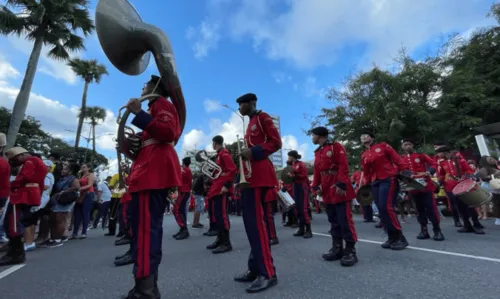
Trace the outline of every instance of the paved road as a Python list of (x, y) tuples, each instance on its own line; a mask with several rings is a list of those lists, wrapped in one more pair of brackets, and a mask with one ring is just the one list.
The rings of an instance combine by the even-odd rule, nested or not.
[[(191, 230), (191, 238), (181, 241), (172, 240), (171, 235), (177, 230), (173, 216), (165, 216), (164, 256), (160, 271), (160, 289), (164, 298), (193, 299), (232, 298), (248, 298), (252, 296), (262, 298), (340, 299), (345, 298), (373, 299), (412, 298), (465, 298), (498, 299), (500, 292), (498, 281), (500, 274), (500, 226), (494, 226), (491, 220), (485, 222), (487, 234), (483, 236), (456, 233), (449, 218), (443, 221), (443, 230), (447, 240), (443, 242), (415, 240), (418, 226), (414, 217), (404, 226), (405, 234), (414, 248), (398, 252), (381, 249), (379, 244), (385, 238), (381, 230), (357, 220), (357, 227), (360, 241), (357, 247), (360, 261), (354, 268), (343, 268), (338, 263), (326, 262), (321, 259), (321, 254), (332, 244), (327, 234), (328, 224), (324, 215), (314, 216), (313, 225), (314, 237), (308, 240), (292, 237), (293, 229), (277, 227), (281, 244), (272, 248), (279, 279), (277, 286), (259, 295), (249, 295), (244, 292), (245, 285), (233, 282), (233, 276), (245, 269), (249, 247), (240, 216), (231, 218), (232, 229), (233, 253), (215, 256), (204, 248), (213, 239), (202, 235), (203, 230)], [(90, 232), (87, 240), (70, 241), (60, 248), (39, 250), (28, 253), (28, 263), (22, 268), (0, 268), (0, 298), (5, 299), (81, 299), (94, 298), (113, 299), (128, 291), (132, 284), (131, 266), (117, 268), (112, 265), (114, 256), (123, 252), (127, 248), (112, 246), (114, 238), (105, 237), (99, 228)], [(5, 271), (14, 271), (7, 275)]]

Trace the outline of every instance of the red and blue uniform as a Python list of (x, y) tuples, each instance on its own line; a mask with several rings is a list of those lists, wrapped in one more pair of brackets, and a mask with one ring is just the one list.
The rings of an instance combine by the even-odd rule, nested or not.
[(191, 194), (192, 180), (192, 171), (188, 166), (182, 165), (181, 168), (182, 184), (179, 188), (179, 196), (178, 200), (176, 200), (173, 208), (173, 212), (175, 219), (177, 223), (180, 228), (187, 228), (187, 203), (190, 198)]
[(180, 138), (181, 128), (178, 115), (175, 106), (165, 98), (160, 97), (150, 103), (150, 114), (142, 110), (134, 116), (132, 124), (141, 129), (142, 147), (132, 165), (129, 180), (129, 190), (132, 198), (130, 206), (131, 212), (131, 225), (134, 237), (132, 243), (132, 254), (134, 262), (133, 272), (136, 279), (141, 280), (153, 275), (157, 277), (158, 268), (162, 258), (163, 214), (166, 208), (168, 192), (170, 188), (182, 186), (179, 159), (174, 147), (174, 142)]
[(409, 192), (411, 196), (415, 201), (418, 214), (417, 218), (420, 225), (423, 226), (427, 226), (429, 219), (435, 228), (437, 228), (440, 222), (440, 218), (436, 202), (434, 198), (434, 192), (435, 186), (430, 176), (425, 174), (415, 175), (418, 173), (424, 173), (429, 172), (432, 176), (436, 171), (437, 165), (434, 159), (430, 158), (428, 155), (421, 153), (412, 153), (408, 154), (403, 154), (402, 158), (408, 170), (413, 174), (413, 178), (425, 184), (425, 190), (419, 191), (411, 191)]
[[(357, 240), (357, 235), (352, 217), (351, 202), (355, 195), (351, 182), (346, 152), (343, 146), (337, 142), (331, 143), (327, 142), (315, 150), (314, 172), (312, 185), (314, 189), (322, 191), (323, 200), (331, 227), (330, 233), (334, 241), (343, 240), (347, 243), (354, 244)], [(343, 190), (346, 194), (337, 194), (337, 189)]]
[(296, 205), (299, 223), (300, 226), (309, 225), (311, 220), (309, 216), (309, 199), (310, 183), (308, 177), (307, 171), (307, 167), (304, 162), (297, 160), (292, 164), (292, 171), (290, 172), (294, 180), (292, 185), (293, 191), (293, 197), (295, 201)]
[(395, 150), (391, 146), (384, 142), (372, 145), (362, 153), (362, 159), (363, 179), (366, 183), (370, 183), (375, 203), (379, 211), (379, 216), (384, 227), (390, 232), (401, 232), (401, 226), (394, 209), (397, 202), (399, 187), (398, 180), (395, 175), (399, 172), (403, 172), (406, 168), (403, 160)]
[(267, 113), (260, 111), (256, 111), (251, 117), (245, 135), (245, 140), (252, 153), (252, 158), (250, 162), (252, 171), (249, 177), (245, 162), (244, 165), (244, 170), (247, 180), (250, 184), (250, 188), (242, 189), (243, 220), (251, 248), (251, 250), (248, 261), (248, 269), (252, 274), (264, 277), (268, 279), (276, 275), (270, 248), (268, 227), (265, 209), (265, 203), (276, 201), (277, 196), (275, 187), (278, 183), (273, 164), (269, 158), (270, 155), (278, 151), (282, 147), (282, 142), (278, 131), (271, 118)]

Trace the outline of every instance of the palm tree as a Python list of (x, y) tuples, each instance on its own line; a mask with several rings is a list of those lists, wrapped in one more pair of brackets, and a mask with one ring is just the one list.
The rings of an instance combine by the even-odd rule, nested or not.
[[(97, 106), (94, 106), (90, 107), (86, 107), (85, 113), (84, 114), (86, 119), (90, 120), (90, 124), (92, 132), (92, 152), (90, 165), (93, 165), (90, 167), (94, 167), (94, 159), (96, 151), (95, 140), (96, 142), (95, 129), (95, 128), (100, 122), (105, 120), (107, 114), (105, 109)], [(82, 110), (80, 110), (79, 118), (83, 115)]]
[[(81, 32), (84, 36), (88, 36), (94, 31), (95, 27), (90, 17), (88, 9), (89, 2), (85, 0), (6, 0), (4, 5), (0, 5), (0, 33), (4, 35), (26, 35), (27, 39), (33, 42), (33, 48), (28, 61), (23, 81), (12, 111), (7, 138), (7, 148), (12, 147), (15, 143), (21, 124), (24, 118), (40, 56), (43, 44), (51, 48), (47, 55), (53, 59), (64, 60), (69, 59), (69, 52), (84, 50), (84, 39), (75, 33)], [(13, 12), (9, 7), (15, 9)]]
[(76, 74), (78, 76), (82, 78), (85, 82), (81, 105), (80, 109), (79, 120), (76, 135), (75, 148), (75, 152), (79, 145), (80, 137), (84, 119), (87, 118), (85, 114), (88, 110), (86, 109), (87, 93), (89, 85), (94, 82), (99, 84), (103, 76), (108, 74), (106, 67), (103, 65), (98, 63), (98, 61), (94, 59), (92, 60), (85, 60), (76, 58), (69, 60), (68, 64)]

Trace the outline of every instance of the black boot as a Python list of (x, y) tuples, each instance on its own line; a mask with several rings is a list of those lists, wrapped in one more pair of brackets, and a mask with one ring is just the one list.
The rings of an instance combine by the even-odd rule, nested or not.
[(220, 254), (232, 251), (232, 246), (230, 241), (229, 232), (230, 231), (224, 231), (222, 234), (222, 239), (220, 245), (216, 248), (212, 250), (212, 253), (215, 254)]
[(417, 239), (423, 240), (424, 239), (428, 239), (430, 238), (430, 234), (429, 236), (427, 225), (421, 225), (421, 232), (417, 235)]
[(24, 248), (24, 245), (22, 241), (22, 237), (20, 235), (19, 237), (15, 237), (9, 240), (8, 249), (7, 253), (1, 258), (0, 259), (0, 266), (12, 265), (21, 264), (25, 262), (26, 260)]
[(234, 280), (237, 282), (241, 282), (245, 283), (252, 282), (256, 279), (258, 275), (253, 273), (249, 270), (244, 273), (236, 276), (235, 275)]
[(394, 236), (394, 232), (389, 231), (385, 230), (387, 234), (388, 238), (382, 245), (381, 243), (381, 247), (385, 249), (390, 249), (391, 245), (394, 241), (395, 237)]
[(121, 298), (124, 299), (149, 299), (156, 298), (155, 293), (155, 275), (151, 275), (147, 277), (142, 279), (136, 279), (135, 282), (135, 287), (130, 291), (129, 292), (127, 296)]
[(129, 249), (129, 250), (125, 252), (125, 253), (121, 255), (115, 256), (115, 260), (117, 260), (121, 259), (127, 255), (131, 254), (131, 249)]
[(304, 238), (312, 238), (313, 234), (312, 236), (311, 225), (312, 224), (306, 224), (305, 227), (305, 231), (303, 237)]
[(339, 238), (333, 238), (332, 241), (332, 247), (329, 251), (329, 252), (322, 254), (322, 258), (327, 261), (333, 261), (340, 260), (342, 257), (344, 252), (343, 251), (343, 240)]
[(180, 230), (179, 231), (173, 235), (171, 236), (175, 239), (182, 231), (182, 227), (178, 229)]
[(476, 213), (476, 217), (474, 217), (472, 218), (473, 222), (473, 227), (474, 233), (479, 234), (485, 234), (484, 230), (484, 226), (480, 223), (477, 217), (477, 215)]
[(119, 246), (126, 245), (130, 244), (132, 240), (131, 239), (128, 235), (125, 235), (125, 236), (115, 241), (115, 246)]
[(117, 267), (119, 267), (129, 265), (134, 263), (133, 260), (132, 255), (130, 252), (119, 259), (117, 259), (114, 261), (114, 265)]
[(341, 265), (346, 267), (350, 267), (355, 265), (358, 261), (357, 254), (356, 256), (355, 243), (353, 242), (346, 242), (346, 247), (344, 251), (343, 255), (340, 261)]
[(274, 238), (270, 240), (270, 244), (271, 246), (279, 244), (279, 240), (276, 236), (276, 238)]
[(261, 292), (277, 284), (277, 277), (275, 276), (268, 278), (262, 276), (258, 276), (251, 284), (246, 290), (249, 293), (256, 293)]
[(475, 231), (473, 227), (470, 223), (471, 222), (467, 219), (468, 220), (464, 220), (464, 226), (457, 230), (457, 232), (462, 233), (473, 233)]
[(390, 249), (395, 250), (402, 250), (406, 248), (409, 245), (405, 237), (402, 232), (403, 231), (397, 231), (393, 233), (394, 235), (394, 243), (393, 241), (390, 245)]
[(211, 250), (215, 249), (216, 248), (221, 244), (222, 240), (222, 233), (219, 233), (217, 236), (216, 240), (211, 244), (206, 246), (206, 249)]
[(435, 224), (433, 224), (433, 230), (434, 234), (433, 236), (433, 240), (438, 241), (444, 241), (445, 239), (444, 235), (443, 235), (441, 230), (440, 227), (439, 223)]
[(173, 237), (177, 240), (181, 240), (189, 238), (190, 234), (189, 236), (189, 232), (187, 228), (188, 227), (183, 227), (177, 235), (176, 237)]
[(304, 227), (305, 225), (302, 223), (300, 223), (299, 226), (299, 228), (296, 233), (293, 234), (293, 236), (298, 237), (303, 237), (305, 232)]

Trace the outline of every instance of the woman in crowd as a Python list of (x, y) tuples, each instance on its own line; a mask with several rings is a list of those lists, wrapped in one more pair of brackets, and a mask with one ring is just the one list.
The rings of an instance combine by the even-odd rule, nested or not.
[(492, 200), (493, 206), (493, 216), (496, 218), (495, 225), (500, 225), (500, 189), (495, 189), (489, 184), (492, 179), (492, 175), (495, 178), (500, 179), (500, 171), (497, 167), (498, 163), (493, 157), (487, 156), (483, 156), (479, 163), (480, 167), (478, 175), (482, 182), (482, 187), (491, 192), (493, 196)]
[(91, 170), (87, 164), (82, 164), (80, 171), (82, 176), (79, 180), (80, 186), (80, 197), (77, 201), (74, 208), (74, 225), (71, 239), (77, 238), (80, 225), (82, 223), (82, 232), (79, 238), (84, 239), (86, 238), (87, 230), (90, 220), (90, 214), (93, 207), (95, 194), (94, 187), (94, 183), (95, 179), (94, 175)]
[(52, 210), (49, 220), (50, 232), (51, 238), (43, 244), (43, 247), (51, 248), (60, 246), (68, 239), (64, 235), (67, 228), (70, 213), (75, 205), (75, 202), (64, 204), (57, 203), (58, 196), (65, 192), (77, 192), (80, 188), (79, 180), (76, 178), (79, 170), (78, 165), (73, 163), (65, 163), (62, 167), (61, 176), (53, 188), (52, 206), (51, 210)]

